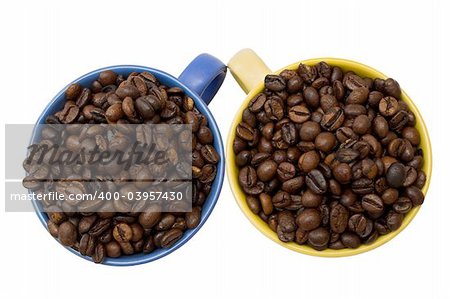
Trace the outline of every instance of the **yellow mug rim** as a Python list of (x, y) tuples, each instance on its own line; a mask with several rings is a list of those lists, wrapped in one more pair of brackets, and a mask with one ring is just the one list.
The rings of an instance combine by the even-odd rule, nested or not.
[[(235, 155), (233, 149), (233, 141), (235, 137), (235, 130), (242, 117), (242, 113), (252, 98), (264, 89), (264, 83), (262, 80), (249, 92), (234, 118), (228, 135), (226, 148), (227, 164), (227, 177), (236, 201), (241, 210), (249, 220), (260, 232), (273, 241), (291, 250), (308, 255), (322, 257), (342, 257), (355, 255), (369, 251), (378, 247), (386, 243), (391, 240), (407, 227), (418, 212), (421, 206), (415, 207), (405, 215), (401, 226), (397, 230), (378, 237), (372, 244), (363, 244), (355, 249), (326, 249), (322, 251), (318, 251), (307, 245), (300, 245), (294, 242), (283, 242), (279, 240), (277, 234), (269, 228), (267, 224), (257, 215), (252, 212), (247, 205), (245, 195), (241, 189), (238, 182), (237, 169), (235, 165)], [(280, 69), (272, 74), (280, 74), (284, 69), (296, 70), (300, 63), (311, 65), (324, 61), (333, 66), (339, 66), (345, 71), (352, 70), (357, 74), (365, 77), (386, 79), (388, 77), (374, 68), (355, 61), (338, 58), (326, 57), (303, 60), (289, 65)], [(426, 195), (429, 187), (432, 171), (432, 155), (430, 138), (424, 121), (417, 107), (408, 95), (402, 90), (401, 99), (405, 102), (416, 117), (416, 127), (420, 133), (421, 139), (420, 147), (423, 152), (423, 165), (422, 170), (426, 173), (427, 179), (422, 191)]]

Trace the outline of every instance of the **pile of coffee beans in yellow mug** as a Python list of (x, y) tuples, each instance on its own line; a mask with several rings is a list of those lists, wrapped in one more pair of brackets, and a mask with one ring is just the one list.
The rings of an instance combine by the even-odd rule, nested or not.
[(426, 174), (422, 171), (423, 155), (419, 146), (421, 136), (415, 127), (416, 117), (401, 99), (401, 90), (398, 82), (393, 79), (363, 78), (351, 71), (345, 72), (341, 68), (321, 62), (312, 66), (300, 64), (297, 70), (284, 70), (278, 75), (266, 75), (265, 80), (265, 90), (254, 97), (242, 114), (242, 121), (238, 124), (233, 145), (236, 163), (239, 168), (239, 183), (246, 196), (247, 203), (252, 212), (260, 216), (278, 236), (281, 241), (307, 244), (316, 250), (354, 248), (374, 242), (379, 236), (399, 229), (405, 215), (414, 207), (423, 204), (424, 196), (421, 190), (426, 180)]

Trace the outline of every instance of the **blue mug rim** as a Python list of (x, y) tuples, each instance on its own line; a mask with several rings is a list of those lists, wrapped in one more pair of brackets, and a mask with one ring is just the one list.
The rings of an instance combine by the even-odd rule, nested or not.
[[(219, 128), (211, 112), (201, 97), (190, 89), (177, 78), (161, 70), (149, 67), (137, 65), (115, 65), (97, 69), (77, 78), (63, 88), (47, 105), (36, 122), (35, 126), (45, 123), (45, 119), (64, 99), (65, 90), (72, 84), (85, 80), (89, 80), (93, 81), (96, 79), (89, 78), (97, 75), (101, 72), (107, 70), (112, 70), (119, 73), (128, 74), (134, 71), (140, 72), (145, 71), (149, 72), (156, 76), (159, 81), (168, 81), (169, 84), (163, 83), (170, 87), (177, 86), (183, 89), (187, 95), (193, 99), (198, 110), (207, 117), (209, 127), (213, 133), (214, 139), (214, 145), (220, 157), (215, 180), (214, 181), (209, 194), (202, 208), (201, 220), (197, 227), (184, 231), (183, 235), (172, 247), (165, 249), (160, 248), (150, 253), (146, 254), (142, 253), (114, 258), (107, 257), (102, 264), (112, 266), (133, 266), (148, 263), (157, 260), (170, 254), (178, 249), (188, 242), (202, 227), (206, 222), (214, 209), (222, 189), (224, 179), (225, 165), (225, 157), (223, 143)], [(48, 217), (44, 212), (40, 212), (36, 201), (32, 201), (33, 206), (40, 221), (47, 231), (47, 225)], [(91, 257), (81, 255), (78, 251), (68, 246), (64, 246), (54, 238), (59, 244), (76, 255), (84, 259), (93, 262)], [(36, 132), (34, 129), (30, 142), (34, 140)]]

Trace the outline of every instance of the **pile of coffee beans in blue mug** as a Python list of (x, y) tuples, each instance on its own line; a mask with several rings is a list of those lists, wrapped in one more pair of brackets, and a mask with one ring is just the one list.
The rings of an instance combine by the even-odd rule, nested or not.
[[(186, 230), (195, 228), (201, 221), (202, 207), (209, 194), (216, 175), (219, 156), (213, 145), (214, 137), (209, 127), (207, 118), (198, 111), (192, 98), (185, 94), (182, 88), (163, 86), (152, 73), (146, 72), (132, 73), (125, 77), (109, 70), (104, 70), (89, 88), (74, 83), (68, 87), (65, 93), (66, 101), (63, 109), (45, 119), (47, 124), (187, 124), (192, 128), (185, 137), (191, 140), (192, 163), (186, 171), (192, 172), (192, 212), (163, 212), (156, 205), (143, 212), (116, 212), (109, 210), (102, 213), (102, 208), (98, 208), (99, 212), (72, 212), (66, 201), (61, 201), (46, 210), (49, 219), (47, 224), (50, 234), (59, 240), (61, 244), (72, 247), (83, 255), (92, 257), (93, 262), (100, 263), (107, 257), (115, 258), (125, 255), (151, 252), (158, 248), (169, 248), (180, 239)], [(70, 193), (91, 192), (95, 190), (86, 190), (78, 181), (83, 181), (84, 175), (77, 166), (70, 167), (57, 165), (50, 168), (26, 169), (29, 175), (22, 181), (25, 187), (37, 193), (55, 191)], [(61, 142), (63, 146), (79, 148), (81, 146), (88, 148), (95, 146), (111, 146), (105, 136), (98, 135), (92, 136), (75, 133)], [(119, 180), (102, 185), (111, 192), (118, 191), (122, 194), (146, 189), (139, 181), (131, 182)], [(141, 165), (133, 165), (129, 171), (134, 171), (133, 177), (147, 177), (152, 170)], [(42, 132), (43, 142), (57, 138), (57, 130), (53, 131), (47, 127)], [(43, 176), (65, 176), (68, 182), (45, 180)], [(97, 181), (106, 182), (109, 178), (96, 176)], [(114, 145), (120, 147), (120, 140)], [(126, 173), (120, 173), (124, 177), (128, 177)]]
[(266, 88), (252, 99), (242, 114), (242, 121), (238, 124), (233, 145), (235, 162), (239, 169), (239, 183), (246, 196), (248, 207), (269, 225), (281, 241), (307, 244), (316, 250), (354, 248), (374, 242), (378, 237), (399, 229), (405, 215), (414, 207), (423, 204), (424, 196), (421, 190), (426, 181), (426, 174), (422, 171), (423, 153), (419, 146), (421, 136), (415, 127), (416, 117), (401, 98), (401, 88), (395, 79), (363, 78), (351, 71), (345, 72), (339, 67), (321, 62), (315, 65), (300, 64), (297, 70), (284, 70), (278, 75), (267, 75), (264, 82)]

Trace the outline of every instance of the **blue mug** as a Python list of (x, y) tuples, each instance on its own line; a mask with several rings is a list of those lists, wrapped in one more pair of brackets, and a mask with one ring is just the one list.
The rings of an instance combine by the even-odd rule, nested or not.
[[(93, 81), (97, 79), (100, 73), (105, 70), (111, 70), (126, 77), (132, 72), (142, 72), (146, 71), (152, 74), (164, 85), (171, 87), (178, 87), (184, 90), (186, 94), (193, 99), (198, 110), (207, 118), (209, 126), (214, 136), (214, 145), (220, 157), (217, 169), (217, 174), (212, 186), (210, 193), (203, 206), (200, 224), (195, 228), (186, 230), (181, 238), (171, 247), (166, 249), (160, 248), (148, 254), (141, 253), (128, 256), (123, 256), (116, 258), (105, 258), (103, 264), (117, 266), (128, 266), (141, 264), (150, 262), (163, 257), (173, 252), (190, 240), (206, 221), (214, 208), (220, 194), (224, 178), (225, 160), (224, 150), (221, 135), (217, 125), (212, 115), (207, 106), (216, 94), (225, 79), (227, 67), (218, 59), (208, 54), (201, 54), (192, 61), (181, 74), (178, 79), (160, 70), (142, 66), (126, 65), (111, 66), (93, 71), (77, 79), (72, 82), (57, 94), (44, 110), (38, 119), (37, 124), (44, 124), (47, 117), (62, 109), (65, 102), (65, 91), (70, 84), (77, 83), (84, 87), (88, 87)], [(31, 201), (42, 224), (47, 228), (48, 216), (43, 212), (41, 212), (36, 201)], [(84, 256), (72, 248), (66, 247), (71, 252), (90, 261), (90, 257)], [(31, 139), (33, 141), (37, 139), (36, 129)]]

